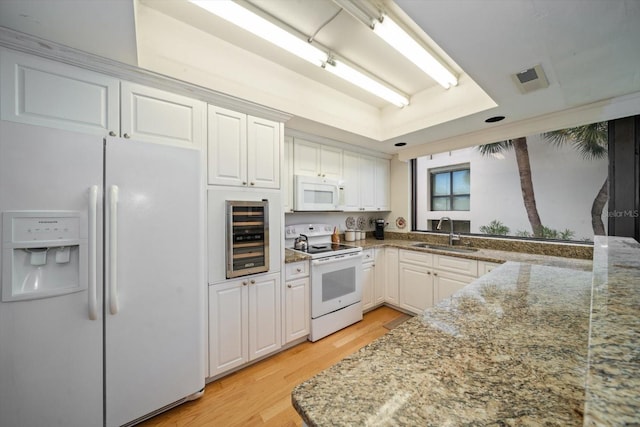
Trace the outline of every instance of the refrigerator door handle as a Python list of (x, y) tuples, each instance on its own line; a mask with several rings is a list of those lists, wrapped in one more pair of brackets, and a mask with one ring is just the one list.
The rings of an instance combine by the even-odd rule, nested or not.
[(110, 194), (109, 201), (110, 205), (109, 210), (109, 289), (109, 302), (110, 312), (113, 316), (119, 312), (118, 302), (117, 279), (117, 216), (118, 198), (119, 190), (117, 185), (112, 185), (110, 188)]
[(97, 208), (98, 186), (94, 185), (89, 188), (89, 267), (88, 288), (89, 320), (97, 320), (98, 316), (97, 307), (97, 271), (96, 267), (97, 255)]

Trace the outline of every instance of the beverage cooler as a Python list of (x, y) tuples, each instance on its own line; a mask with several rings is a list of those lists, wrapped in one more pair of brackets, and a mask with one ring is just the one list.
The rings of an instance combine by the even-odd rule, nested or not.
[(268, 200), (261, 201), (226, 201), (227, 233), (226, 239), (227, 243), (226, 260), (226, 277), (231, 278), (269, 271), (269, 241)]

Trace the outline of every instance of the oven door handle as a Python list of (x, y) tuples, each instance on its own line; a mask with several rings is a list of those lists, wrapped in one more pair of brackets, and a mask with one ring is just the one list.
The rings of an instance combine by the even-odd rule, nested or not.
[(363, 257), (361, 251), (360, 253), (354, 254), (339, 255), (332, 257), (322, 259), (312, 260), (311, 264), (314, 266), (325, 265), (333, 263), (359, 259)]

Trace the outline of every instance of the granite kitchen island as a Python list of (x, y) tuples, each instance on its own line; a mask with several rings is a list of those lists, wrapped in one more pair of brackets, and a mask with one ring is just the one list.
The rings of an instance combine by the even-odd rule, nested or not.
[[(514, 262), (509, 262), (481, 277), (448, 300), (411, 319), (353, 355), (296, 387), (292, 394), (293, 405), (308, 426), (384, 426), (503, 425), (583, 425), (586, 419), (612, 425), (633, 422), (634, 414), (638, 412), (638, 389), (633, 385), (638, 373), (638, 340), (626, 344), (627, 362), (616, 382), (586, 380), (593, 376), (593, 351), (589, 347), (589, 340), (593, 276), (591, 272)], [(612, 247), (621, 239), (609, 238), (596, 243), (594, 271), (600, 271), (600, 290), (603, 274), (612, 284), (620, 274), (637, 278), (640, 271), (640, 244), (630, 244), (637, 256), (617, 259)], [(622, 344), (606, 343), (607, 335), (602, 328), (615, 326), (630, 329), (624, 336), (637, 338), (637, 313), (625, 313), (625, 325), (614, 325), (619, 319), (606, 318), (607, 324), (599, 327), (599, 349)], [(598, 412), (608, 399), (621, 400), (618, 408), (603, 414)], [(609, 361), (600, 355), (597, 373), (612, 366), (601, 366)], [(587, 410), (596, 412), (585, 417), (585, 396), (593, 396)], [(599, 304), (599, 313), (606, 310)]]

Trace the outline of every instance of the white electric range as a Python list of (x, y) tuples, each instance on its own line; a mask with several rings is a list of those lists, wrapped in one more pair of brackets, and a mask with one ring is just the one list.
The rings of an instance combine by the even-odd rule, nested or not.
[[(311, 330), (309, 340), (316, 341), (326, 336), (358, 321), (362, 320), (362, 247), (330, 242), (334, 227), (328, 224), (307, 224), (290, 225), (285, 227), (285, 247), (310, 256), (311, 264), (310, 284), (311, 288)], [(296, 239), (302, 235), (307, 237), (308, 241), (306, 250), (298, 250), (294, 248)]]

